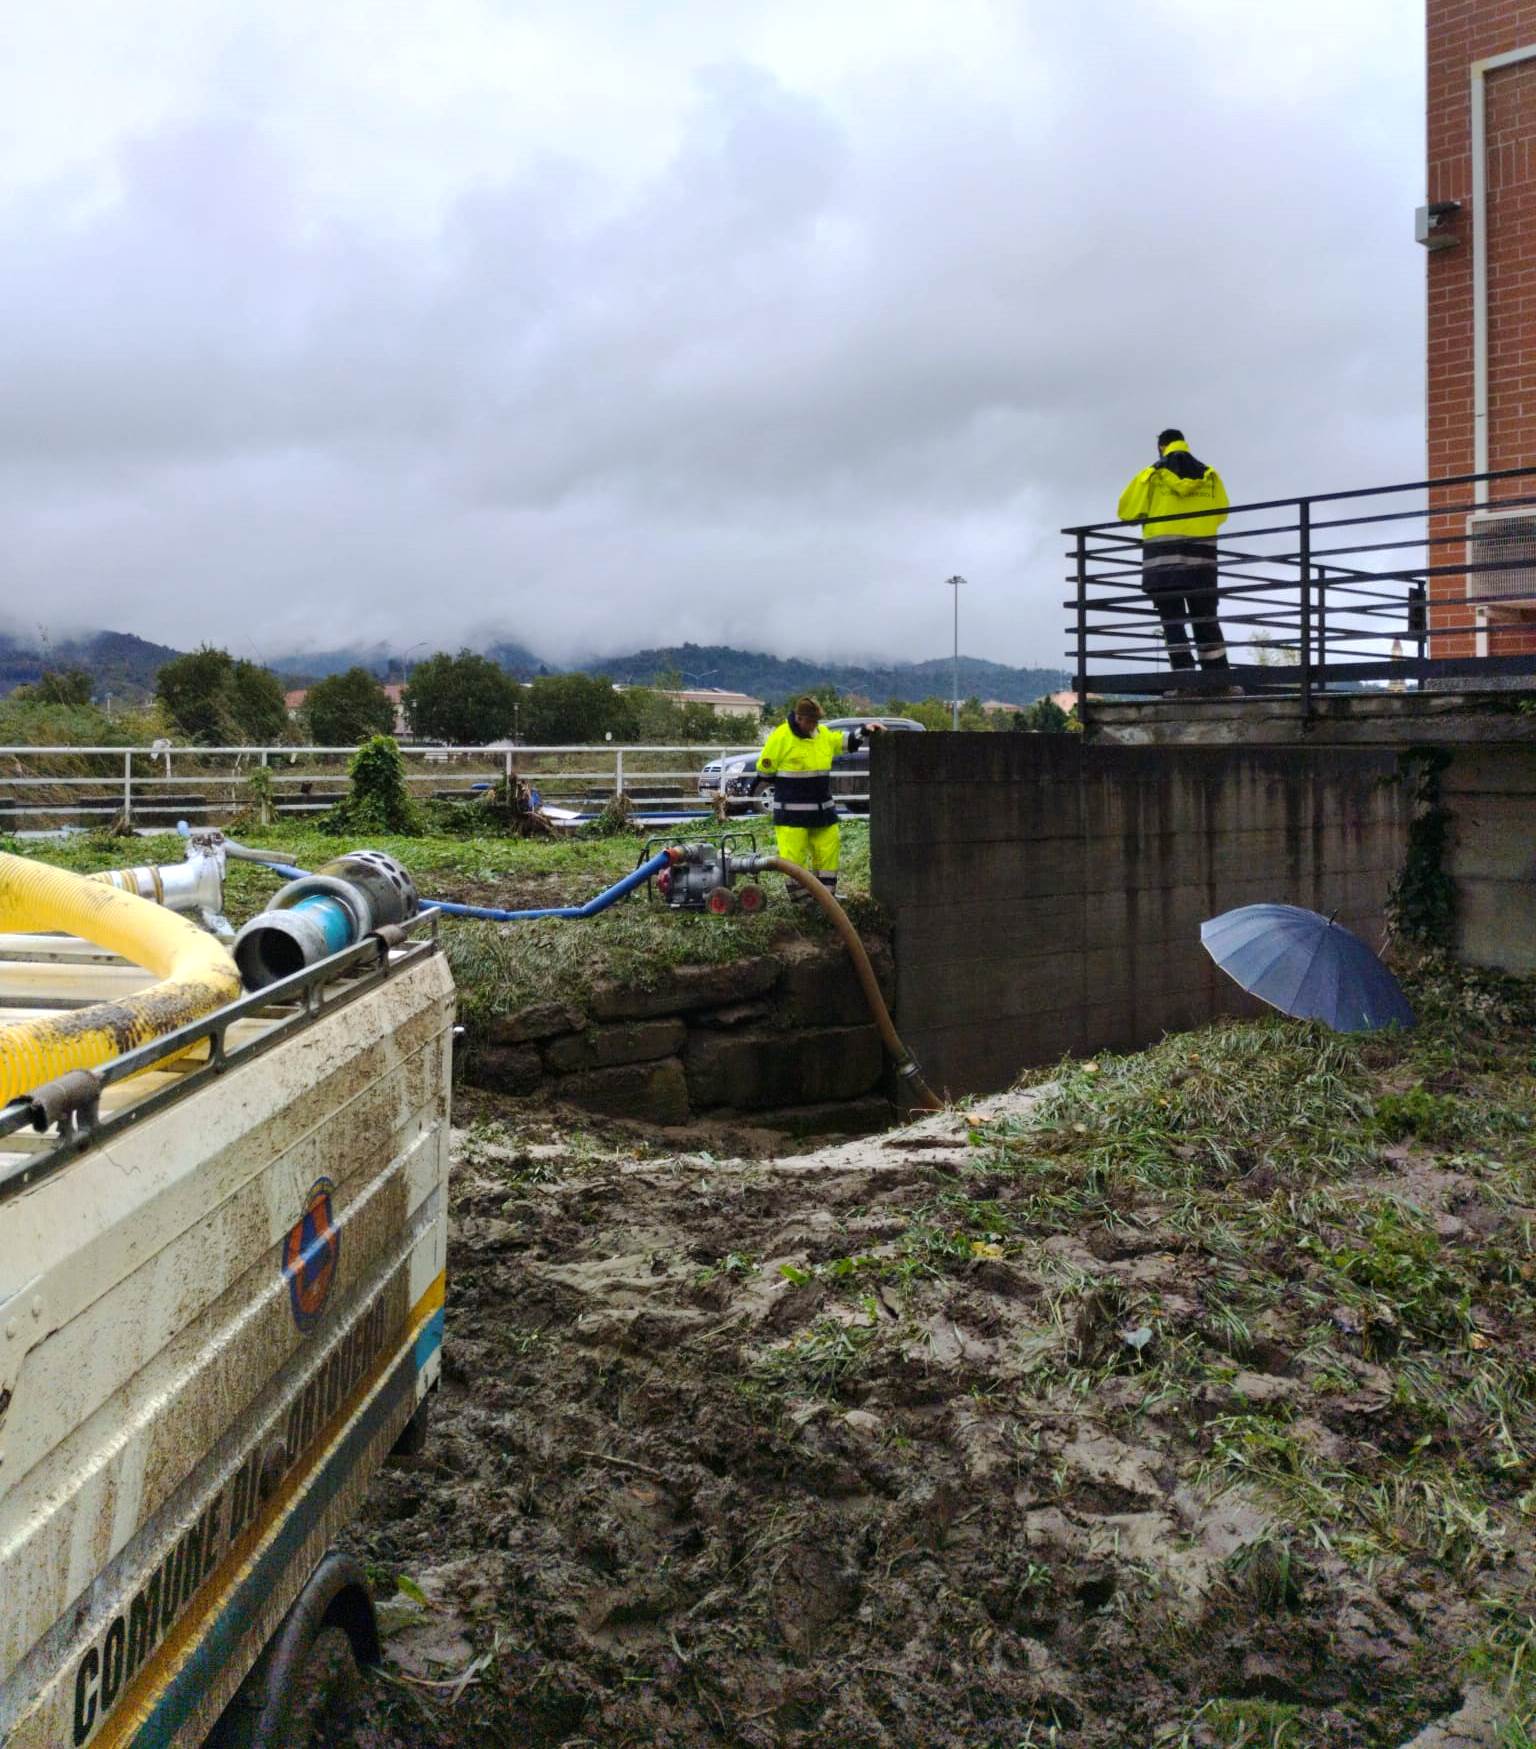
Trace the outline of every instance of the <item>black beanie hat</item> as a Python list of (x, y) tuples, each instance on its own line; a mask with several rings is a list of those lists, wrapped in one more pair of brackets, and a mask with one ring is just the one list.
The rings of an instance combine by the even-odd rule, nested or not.
[(1160, 433), (1157, 439), (1157, 446), (1160, 450), (1172, 442), (1185, 442), (1184, 434), (1176, 428), (1167, 428)]

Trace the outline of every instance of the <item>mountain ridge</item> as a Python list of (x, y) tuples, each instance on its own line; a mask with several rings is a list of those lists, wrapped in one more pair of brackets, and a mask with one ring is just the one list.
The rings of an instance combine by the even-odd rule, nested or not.
[[(550, 673), (581, 672), (603, 675), (621, 684), (652, 684), (660, 675), (675, 675), (682, 686), (744, 692), (775, 703), (796, 692), (829, 688), (866, 697), (874, 703), (950, 696), (954, 659), (942, 656), (908, 663), (783, 657), (727, 645), (667, 645), (564, 665), (545, 661), (519, 642), (499, 640), (481, 645), (482, 652), (520, 680)], [(127, 700), (151, 696), (158, 667), (182, 651), (126, 633), (104, 630), (57, 641), (29, 641), (0, 631), (0, 695), (37, 680), (45, 670), (80, 668), (90, 674), (98, 692)], [(384, 678), (403, 679), (408, 673), (411, 652), (398, 653), (383, 644), (274, 654), (265, 663), (291, 687), (301, 686), (360, 665)], [(1017, 667), (970, 656), (959, 657), (960, 695), (1023, 705), (1071, 683), (1066, 670), (1049, 667)]]

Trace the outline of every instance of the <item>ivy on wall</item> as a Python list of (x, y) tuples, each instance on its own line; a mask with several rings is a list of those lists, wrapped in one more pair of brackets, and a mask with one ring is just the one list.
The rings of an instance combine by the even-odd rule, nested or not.
[(1400, 756), (1400, 779), (1408, 788), (1414, 812), (1408, 828), (1406, 857), (1389, 893), (1386, 910), (1389, 931), (1397, 938), (1425, 947), (1449, 948), (1453, 945), (1456, 919), (1455, 884), (1445, 865), (1453, 816), (1443, 804), (1441, 778), (1453, 755), (1445, 748), (1415, 747)]

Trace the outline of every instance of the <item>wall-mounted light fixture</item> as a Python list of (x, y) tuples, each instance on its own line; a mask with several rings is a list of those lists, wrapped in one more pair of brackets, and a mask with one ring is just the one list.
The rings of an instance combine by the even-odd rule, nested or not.
[(1461, 208), (1461, 203), (1456, 201), (1432, 202), (1415, 210), (1415, 241), (1432, 251), (1457, 245), (1460, 240), (1452, 225), (1452, 221)]

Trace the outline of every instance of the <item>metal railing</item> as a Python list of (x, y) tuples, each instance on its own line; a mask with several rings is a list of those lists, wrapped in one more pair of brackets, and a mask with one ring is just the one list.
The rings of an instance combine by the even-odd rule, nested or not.
[[(1116, 521), (1068, 528), (1072, 657), (1078, 696), (1182, 693), (1208, 698), (1232, 689), (1299, 695), (1304, 711), (1320, 691), (1414, 687), (1536, 674), (1536, 467), (1234, 505), (1214, 542), (1214, 566), (1181, 573), (1187, 634), (1182, 667), (1163, 618), (1174, 610), (1161, 581), (1155, 594), (1143, 587), (1143, 541), (1138, 525)], [(1216, 617), (1231, 666), (1196, 666), (1194, 613), (1205, 627)], [(1208, 512), (1164, 518), (1171, 533)]]
[[(49, 831), (68, 826), (172, 827), (179, 818), (217, 824), (240, 814), (268, 818), (324, 813), (346, 794), (353, 747), (45, 746), (0, 746), (0, 832)], [(543, 805), (589, 814), (622, 797), (639, 813), (708, 808), (714, 797), (703, 768), (757, 750), (757, 742), (729, 748), (683, 745), (486, 746), (482, 747), (401, 746), (408, 784), (418, 796), (469, 802), (488, 785), (516, 777), (536, 791)], [(834, 789), (841, 805), (868, 806), (867, 772), (834, 774)], [(748, 806), (742, 797), (727, 797), (733, 809)]]
[[(0, 1139), (4, 1153), (23, 1156), (0, 1165), (0, 1203), (27, 1189), (80, 1152), (197, 1091), (214, 1078), (274, 1048), (323, 1014), (354, 1000), (439, 948), (439, 911), (432, 906), (394, 930), (395, 944), (375, 935), (91, 1069), (85, 1099), (53, 1118), (33, 1093), (0, 1106)], [(200, 1061), (186, 1061), (176, 1079), (105, 1115), (100, 1110), (101, 1093), (143, 1071), (182, 1058), (205, 1039), (209, 1048)], [(252, 1019), (270, 1022), (261, 1032), (233, 1040), (228, 1035), (237, 1022)]]

